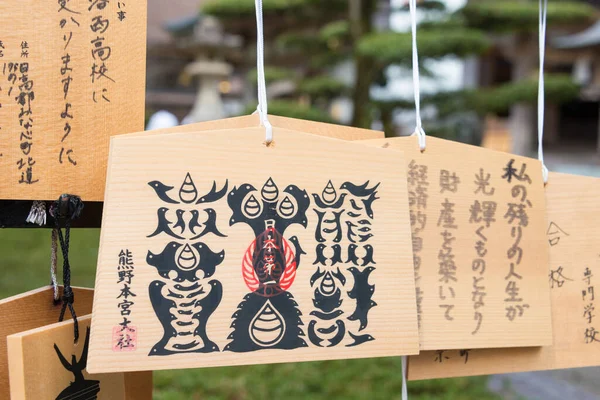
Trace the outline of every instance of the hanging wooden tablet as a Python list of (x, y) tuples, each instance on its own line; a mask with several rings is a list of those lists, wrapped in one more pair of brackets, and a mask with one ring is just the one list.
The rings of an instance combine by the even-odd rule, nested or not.
[(599, 300), (595, 300), (595, 287), (600, 277), (600, 253), (597, 247), (600, 240), (600, 215), (597, 211), (598, 197), (600, 193), (600, 179), (556, 173), (550, 173), (546, 190), (546, 198), (548, 221), (545, 238), (550, 246), (550, 264), (543, 283), (549, 284), (552, 301), (552, 312), (554, 339), (552, 346), (537, 348), (464, 350), (439, 352), (423, 352), (419, 357), (410, 357), (409, 370), (409, 379), (423, 379), (486, 374), (596, 366), (600, 365), (600, 333), (596, 330), (600, 325), (600, 320), (596, 311)]
[[(112, 138), (102, 234), (97, 273), (97, 292), (88, 369), (94, 373), (152, 369), (165, 369), (417, 354), (418, 348), (414, 280), (404, 165), (400, 154), (338, 140), (274, 128), (275, 143), (266, 147), (264, 127), (207, 132), (148, 136), (125, 136)], [(127, 318), (132, 346), (122, 346), (119, 324)], [(127, 280), (116, 278), (127, 271)]]
[(361, 142), (402, 150), (406, 157), (416, 279), (421, 350), (428, 350), (549, 345), (552, 340), (550, 297), (547, 283), (548, 249), (546, 239), (545, 204), (541, 165), (540, 161), (430, 137), (425, 151), (421, 153), (417, 136)]
[[(384, 138), (384, 132), (333, 124), (310, 121), (279, 116), (269, 115), (269, 120), (273, 126), (290, 130), (300, 131), (306, 133), (346, 140), (362, 140)], [(227, 129), (249, 128), (259, 126), (259, 118), (257, 114), (197, 123), (162, 129), (133, 133), (127, 135), (149, 135), (171, 133), (181, 133)]]
[(51, 200), (64, 193), (78, 194), (85, 201), (101, 201), (103, 197), (109, 136), (142, 130), (144, 122), (146, 29), (146, 1), (88, 0), (66, 0), (54, 1), (20, 0), (0, 2), (0, 174), (3, 178), (0, 182), (0, 199)]
[[(53, 304), (53, 288), (48, 286), (0, 300), (0, 399), (10, 399), (6, 337), (13, 334), (51, 324), (58, 321), (62, 304)], [(93, 290), (89, 289), (73, 287), (75, 302), (78, 312), (84, 313), (90, 313), (92, 309)]]
[(152, 372), (145, 372), (90, 375), (86, 370), (88, 356), (91, 314), (78, 319), (82, 334), (78, 344), (73, 341), (73, 320), (53, 324), (12, 335), (7, 337), (10, 382), (11, 386), (11, 400), (43, 400), (47, 399), (66, 400), (76, 399), (95, 400), (152, 400)]

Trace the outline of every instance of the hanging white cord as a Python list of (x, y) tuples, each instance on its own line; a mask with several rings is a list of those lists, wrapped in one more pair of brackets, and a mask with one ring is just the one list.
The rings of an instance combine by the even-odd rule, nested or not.
[(547, 6), (548, 0), (539, 0), (539, 71), (538, 102), (538, 158), (542, 165), (542, 171), (544, 183), (548, 183), (548, 170), (544, 163), (543, 146), (544, 124), (545, 98), (545, 87), (544, 72), (545, 50), (546, 32), (547, 18)]
[(260, 119), (261, 125), (265, 127), (266, 133), (266, 143), (267, 145), (271, 143), (273, 139), (273, 131), (272, 126), (268, 119), (268, 111), (266, 89), (266, 84), (264, 68), (264, 44), (263, 19), (262, 0), (255, 0), (255, 4), (257, 28), (257, 75), (258, 97), (258, 105), (257, 110)]
[(408, 362), (407, 356), (402, 356), (401, 358), (402, 378), (402, 400), (408, 400), (407, 381), (407, 360)]
[(412, 36), (412, 64), (414, 95), (415, 101), (416, 123), (416, 127), (413, 135), (417, 135), (421, 151), (424, 151), (426, 147), (426, 135), (422, 127), (421, 113), (420, 108), (420, 80), (419, 65), (417, 43), (417, 34), (416, 11), (416, 0), (409, 0)]

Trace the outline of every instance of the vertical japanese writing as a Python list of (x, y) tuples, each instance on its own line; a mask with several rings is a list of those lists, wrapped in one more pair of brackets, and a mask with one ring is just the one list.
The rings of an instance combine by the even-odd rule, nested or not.
[(513, 243), (506, 253), (509, 261), (509, 271), (505, 278), (507, 282), (505, 290), (506, 296), (504, 300), (505, 304), (506, 317), (509, 321), (513, 321), (518, 317), (522, 317), (525, 311), (529, 306), (520, 295), (520, 289), (519, 282), (522, 281), (522, 276), (517, 271), (523, 257), (523, 249), (520, 245), (524, 232), (529, 224), (528, 209), (532, 208), (532, 203), (527, 197), (527, 188), (525, 184), (531, 185), (532, 181), (526, 173), (527, 166), (524, 162), (518, 170), (514, 165), (515, 160), (511, 159), (503, 170), (502, 178), (512, 185), (511, 194), (514, 201), (507, 204), (507, 210), (504, 217), (510, 227), (510, 233)]
[(60, 116), (63, 133), (61, 140), (61, 147), (58, 158), (60, 164), (66, 161), (75, 167), (77, 164), (69, 136), (72, 130), (71, 122), (74, 118), (74, 113), (73, 106), (70, 100), (70, 93), (73, 80), (73, 68), (71, 58), (70, 47), (75, 31), (81, 26), (76, 18), (79, 13), (72, 8), (61, 7), (58, 12), (61, 18), (59, 23), (61, 39), (63, 44), (63, 50), (61, 54), (61, 61), (59, 70), (60, 74), (60, 86), (62, 93), (62, 97), (61, 101), (64, 105), (64, 109), (61, 109), (59, 116)]
[(109, 82), (115, 83), (114, 79), (110, 77), (109, 65), (108, 63), (112, 54), (112, 49), (108, 40), (110, 24), (110, 19), (104, 16), (109, 0), (88, 0), (90, 4), (88, 8), (90, 15), (90, 29), (95, 37), (90, 41), (92, 59), (90, 76), (93, 87), (92, 94), (92, 99), (94, 103), (105, 102), (110, 102), (108, 86)]
[(483, 309), (487, 292), (484, 283), (484, 278), (486, 267), (486, 256), (488, 252), (487, 246), (488, 238), (485, 233), (495, 221), (497, 202), (490, 200), (482, 200), (495, 194), (495, 188), (490, 184), (491, 174), (485, 172), (483, 168), (480, 168), (479, 173), (475, 175), (475, 187), (474, 194), (476, 198), (470, 208), (470, 214), (469, 223), (475, 225), (476, 241), (474, 247), (476, 255), (472, 263), (473, 280), (472, 287), (472, 301), (473, 305), (475, 326), (471, 333), (473, 335), (477, 334), (480, 330), (483, 319)]
[(417, 311), (418, 321), (420, 325), (422, 311), (423, 291), (420, 283), (421, 277), (421, 266), (422, 260), (420, 254), (423, 249), (423, 244), (422, 231), (425, 229), (427, 221), (427, 213), (426, 213), (428, 197), (428, 188), (429, 184), (427, 174), (429, 168), (425, 165), (419, 165), (413, 159), (409, 165), (407, 177), (408, 181), (408, 190), (410, 214), (410, 218), (412, 233), (412, 241), (416, 291)]
[(586, 344), (596, 343), (600, 342), (600, 337), (597, 337), (599, 333), (592, 324), (595, 317), (594, 310), (595, 312), (595, 303), (594, 286), (592, 280), (594, 276), (590, 268), (586, 267), (583, 274), (584, 289), (582, 290), (583, 312), (583, 317), (587, 325), (585, 331), (584, 339)]
[[(565, 282), (574, 280), (567, 277), (564, 273), (564, 269), (562, 266), (558, 266), (555, 270), (553, 265), (549, 274), (549, 284), (551, 289), (562, 288)], [(551, 248), (560, 244), (562, 239), (570, 236), (554, 222), (550, 222), (549, 228), (547, 230), (548, 242)]]
[(9, 90), (9, 96), (13, 91), (14, 85), (18, 89), (14, 98), (18, 106), (19, 112), (17, 117), (19, 125), (19, 146), (21, 154), (20, 158), (17, 162), (17, 167), (20, 174), (19, 184), (34, 184), (40, 180), (35, 178), (34, 169), (36, 162), (32, 152), (32, 148), (34, 143), (34, 125), (33, 110), (32, 106), (35, 99), (34, 86), (34, 81), (29, 77), (30, 69), (30, 63), (22, 60), (29, 58), (29, 45), (27, 41), (21, 41), (21, 62), (16, 62), (8, 63), (8, 80), (12, 85)]
[(121, 22), (125, 20), (126, 18), (127, 12), (124, 10), (126, 10), (126, 6), (125, 2), (118, 2), (118, 6), (117, 17)]
[(455, 210), (455, 203), (450, 202), (449, 197), (453, 194), (457, 193), (460, 180), (456, 173), (445, 170), (440, 170), (439, 183), (440, 193), (445, 194), (445, 199), (442, 203), (439, 217), (436, 225), (441, 228), (440, 234), (442, 238), (442, 242), (441, 247), (438, 253), (438, 259), (439, 267), (438, 271), (439, 279), (438, 293), (440, 302), (439, 307), (444, 310), (444, 315), (445, 319), (450, 321), (455, 320), (451, 313), (455, 306), (454, 301), (456, 293), (453, 284), (457, 282), (457, 269), (453, 247), (453, 242), (456, 240), (455, 233), (458, 228), (454, 214)]
[(116, 298), (119, 301), (117, 305), (120, 315), (123, 320), (113, 328), (113, 351), (134, 351), (137, 347), (137, 328), (131, 324), (132, 309), (135, 304), (134, 299), (136, 296), (131, 290), (135, 269), (132, 252), (128, 249), (121, 249), (118, 255), (117, 278), (117, 283), (119, 286), (119, 293)]

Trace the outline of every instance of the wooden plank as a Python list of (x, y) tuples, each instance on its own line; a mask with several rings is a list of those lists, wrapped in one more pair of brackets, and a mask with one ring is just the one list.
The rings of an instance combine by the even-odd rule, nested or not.
[(543, 283), (549, 283), (552, 302), (552, 314), (554, 338), (552, 346), (538, 348), (492, 349), (473, 350), (468, 352), (461, 351), (424, 352), (417, 357), (411, 357), (409, 365), (409, 380), (473, 375), (598, 366), (600, 362), (600, 336), (597, 332), (598, 320), (596, 312), (600, 300), (595, 300), (593, 291), (600, 275), (599, 253), (597, 247), (600, 236), (600, 216), (597, 211), (597, 200), (600, 193), (600, 179), (566, 174), (550, 173), (546, 191), (548, 222), (545, 238), (550, 245), (550, 266)]
[(537, 346), (550, 344), (552, 340), (550, 297), (547, 285), (548, 246), (544, 236), (546, 227), (544, 191), (540, 161), (431, 137), (427, 137), (427, 149), (421, 153), (415, 136), (360, 142), (376, 146), (402, 150), (408, 163), (408, 182), (417, 291), (417, 306), (420, 318), (419, 327), (421, 350)]
[[(323, 136), (347, 140), (362, 140), (384, 138), (384, 132), (333, 124), (309, 121), (279, 116), (269, 115), (269, 122), (275, 127)], [(250, 115), (184, 125), (175, 127), (134, 133), (129, 134), (128, 136), (150, 135), (172, 133), (186, 133), (224, 129), (235, 129), (256, 127), (260, 124), (258, 115)]]
[(63, 193), (78, 194), (85, 201), (101, 201), (103, 196), (109, 136), (142, 130), (144, 121), (146, 30), (147, 1), (98, 1), (76, 0), (47, 2), (35, 0), (0, 1), (0, 173), (3, 178), (0, 182), (0, 199), (15, 200), (53, 200)]
[[(61, 304), (55, 305), (53, 301), (53, 287), (47, 286), (8, 298), (0, 300), (0, 399), (10, 399), (6, 337), (16, 333), (36, 328), (56, 322), (60, 314)], [(83, 314), (90, 313), (92, 309), (93, 289), (78, 288), (74, 287), (75, 307), (77, 312)]]
[[(275, 128), (273, 146), (264, 146), (264, 127), (196, 133), (143, 136), (121, 136), (112, 140), (96, 286), (98, 291), (94, 311), (89, 370), (95, 372), (112, 372), (145, 369), (165, 369), (401, 355), (418, 353), (414, 282), (404, 166), (401, 154), (328, 138)], [(123, 319), (118, 308), (126, 306), (136, 346), (123, 350), (113, 340), (113, 328)], [(127, 268), (130, 261), (135, 275), (127, 289), (136, 294), (131, 304), (123, 302), (124, 284), (117, 281), (118, 268)]]
[(43, 399), (73, 399), (78, 398), (105, 400), (146, 400), (152, 398), (152, 372), (134, 373), (125, 374), (121, 373), (112, 374), (90, 375), (85, 369), (88, 355), (91, 314), (77, 319), (83, 337), (75, 344), (73, 340), (73, 320), (53, 324), (9, 336), (7, 338), (12, 400)]

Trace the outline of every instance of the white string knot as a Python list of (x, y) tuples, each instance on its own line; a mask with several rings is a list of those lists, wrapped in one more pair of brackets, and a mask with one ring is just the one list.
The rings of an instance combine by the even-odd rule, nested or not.
[(547, 8), (548, 0), (539, 0), (539, 74), (538, 97), (538, 158), (542, 165), (542, 172), (544, 183), (545, 185), (548, 181), (548, 170), (544, 163), (543, 145), (544, 127), (545, 97), (544, 65), (545, 57), (546, 25), (547, 27)]
[(416, 128), (413, 134), (418, 136), (420, 150), (423, 152), (426, 147), (426, 135), (422, 127), (422, 123), (420, 107), (420, 78), (418, 54), (417, 41), (416, 5), (416, 0), (409, 0), (411, 22), (412, 42), (412, 63), (413, 81), (415, 105), (416, 123)]
[(261, 126), (264, 126), (266, 131), (266, 144), (269, 145), (273, 140), (273, 131), (272, 126), (268, 119), (268, 110), (266, 88), (266, 82), (264, 68), (264, 44), (263, 19), (262, 0), (255, 0), (255, 5), (257, 28), (257, 75), (258, 97), (258, 104), (257, 111), (259, 115)]
[(415, 135), (418, 137), (418, 141), (421, 152), (423, 152), (426, 148), (426, 135), (421, 125), (417, 125), (415, 132), (411, 135)]

